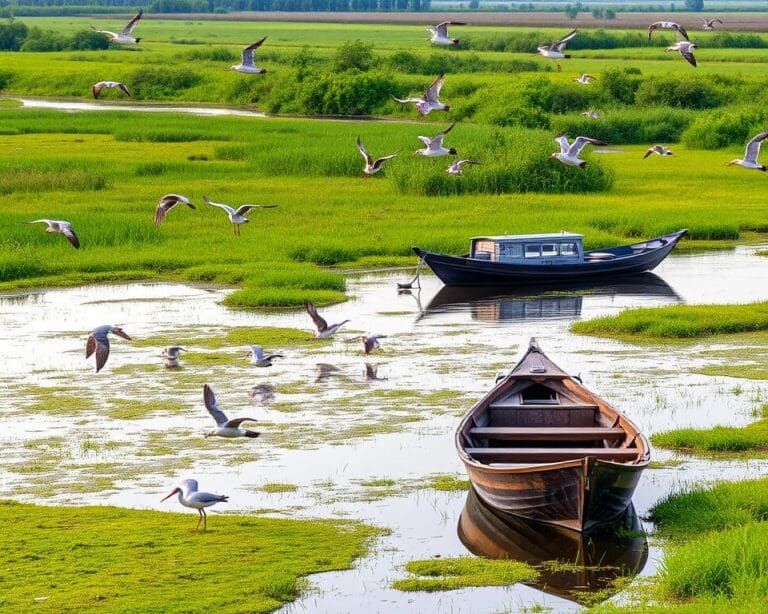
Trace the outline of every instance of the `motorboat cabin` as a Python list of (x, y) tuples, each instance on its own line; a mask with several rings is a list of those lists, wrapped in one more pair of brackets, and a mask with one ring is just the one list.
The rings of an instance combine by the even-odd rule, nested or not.
[(560, 233), (474, 237), (471, 240), (470, 258), (483, 261), (534, 265), (542, 265), (579, 264), (584, 262), (583, 235), (562, 231)]

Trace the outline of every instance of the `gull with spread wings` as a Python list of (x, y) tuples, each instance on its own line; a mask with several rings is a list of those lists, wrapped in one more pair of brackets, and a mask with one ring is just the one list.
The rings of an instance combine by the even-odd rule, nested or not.
[(96, 372), (100, 371), (106, 363), (110, 352), (110, 344), (108, 336), (111, 333), (130, 341), (131, 337), (124, 332), (121, 326), (113, 325), (102, 325), (92, 330), (88, 337), (86, 345), (86, 360), (95, 353), (96, 365)]
[(278, 205), (266, 205), (244, 204), (235, 209), (228, 205), (211, 201), (204, 195), (203, 199), (206, 204), (220, 208), (226, 212), (230, 221), (233, 225), (233, 231), (235, 236), (240, 236), (240, 225), (251, 221), (244, 217), (250, 211), (257, 208), (274, 208)]
[(434, 27), (428, 27), (427, 29), (431, 34), (430, 43), (438, 45), (451, 46), (459, 44), (460, 40), (455, 38), (448, 37), (448, 25), (467, 25), (463, 22), (445, 21)]
[(263, 43), (266, 39), (266, 35), (265, 37), (243, 49), (241, 53), (241, 63), (237, 65), (232, 65), (229, 69), (238, 72), (249, 74), (263, 74), (267, 72), (267, 70), (255, 66), (254, 59), (254, 53)]
[(350, 321), (347, 319), (341, 322), (329, 325), (326, 320), (319, 315), (315, 307), (312, 303), (308, 301), (304, 303), (307, 312), (311, 318), (317, 330), (315, 334), (315, 339), (320, 339), (327, 338), (333, 335), (341, 326)]
[(440, 73), (430, 86), (426, 88), (423, 97), (417, 97), (402, 99), (394, 97), (397, 102), (404, 103), (414, 103), (419, 113), (424, 116), (433, 110), (450, 111), (450, 106), (439, 102), (439, 96), (444, 80), (444, 75)]
[(236, 438), (240, 437), (255, 438), (259, 437), (260, 433), (239, 427), (244, 422), (256, 422), (251, 418), (240, 418), (228, 419), (226, 415), (219, 407), (214, 393), (208, 384), (204, 384), (204, 403), (206, 408), (215, 421), (217, 426), (212, 430), (206, 433), (205, 437), (217, 436), (227, 438)]
[(188, 198), (182, 195), (170, 193), (163, 196), (156, 207), (154, 223), (157, 227), (164, 220), (168, 212), (178, 204), (184, 204), (193, 209), (196, 207), (190, 202)]
[(134, 17), (119, 34), (108, 30), (99, 30), (92, 26), (92, 29), (99, 33), (106, 34), (112, 42), (120, 44), (136, 44), (142, 39), (131, 36), (134, 29), (137, 25), (143, 14), (143, 10), (141, 8), (138, 13)]
[(72, 245), (74, 248), (79, 249), (80, 245), (79, 240), (74, 231), (70, 222), (63, 220), (40, 219), (34, 221), (26, 222), (29, 224), (36, 224), (43, 223), (47, 225), (44, 233), (60, 233), (64, 235)]
[(586, 165), (586, 161), (579, 158), (579, 155), (586, 145), (607, 145), (604, 141), (582, 136), (577, 137), (573, 142), (569, 144), (568, 139), (564, 136), (559, 136), (554, 139), (560, 146), (560, 151), (550, 155), (550, 159), (556, 159), (565, 164), (581, 168)]
[(374, 160), (367, 150), (359, 137), (358, 136), (356, 143), (358, 149), (365, 160), (365, 166), (363, 170), (363, 178), (367, 178), (372, 175), (380, 171), (384, 162), (398, 155), (397, 153), (381, 157)]

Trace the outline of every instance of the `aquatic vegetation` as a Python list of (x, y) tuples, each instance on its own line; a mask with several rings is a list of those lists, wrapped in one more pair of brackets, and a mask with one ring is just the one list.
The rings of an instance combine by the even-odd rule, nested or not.
[(764, 418), (756, 422), (740, 427), (718, 426), (706, 429), (685, 428), (659, 433), (654, 433), (651, 437), (652, 443), (657, 446), (689, 453), (708, 454), (736, 454), (750, 452), (751, 456), (768, 454), (768, 419)]
[(271, 493), (276, 493), (295, 492), (300, 488), (297, 485), (288, 483), (265, 483), (261, 488), (264, 492)]
[(768, 330), (768, 302), (733, 305), (680, 305), (664, 307), (627, 309), (614, 316), (607, 316), (573, 323), (570, 330), (576, 333), (641, 341), (678, 340), (694, 339), (719, 335)]
[(469, 557), (457, 557), (459, 558), (431, 559), (408, 562), (405, 567), (406, 571), (415, 576), (393, 582), (393, 588), (403, 591), (434, 591), (453, 590), (473, 586), (505, 586), (518, 582), (534, 581), (539, 573), (528, 564), (511, 560), (497, 560)]
[[(206, 532), (192, 532), (193, 518), (187, 514), (154, 512), (107, 507), (44, 507), (0, 501), (0, 516), (6, 529), (0, 539), (0, 547), (9, 554), (4, 563), (5, 575), (0, 580), (0, 592), (5, 606), (18, 611), (38, 597), (47, 598), (36, 605), (46, 611), (87, 610), (96, 604), (118, 610), (151, 610), (172, 603), (174, 609), (211, 608), (226, 612), (243, 611), (268, 612), (295, 598), (303, 585), (300, 578), (310, 573), (349, 568), (353, 559), (364, 554), (368, 543), (377, 533), (376, 529), (355, 523), (272, 519), (230, 515), (217, 516)], [(231, 582), (231, 561), (236, 560), (249, 582)], [(156, 561), (184, 561), (181, 565), (158, 566)], [(230, 587), (222, 593), (222, 585)]]
[(453, 475), (433, 475), (430, 480), (430, 487), (435, 490), (448, 492), (465, 491), (469, 489), (470, 483), (468, 479), (462, 479)]

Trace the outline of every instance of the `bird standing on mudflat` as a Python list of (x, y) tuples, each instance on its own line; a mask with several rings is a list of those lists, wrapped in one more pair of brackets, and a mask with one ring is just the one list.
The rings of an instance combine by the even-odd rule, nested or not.
[(118, 89), (126, 95), (130, 97), (131, 95), (125, 84), (121, 82), (111, 81), (101, 81), (96, 83), (92, 87), (92, 92), (94, 99), (97, 99), (101, 91), (106, 88), (109, 89)]
[(567, 165), (578, 166), (580, 169), (586, 165), (586, 161), (577, 157), (587, 144), (598, 145), (606, 145), (605, 142), (587, 137), (579, 136), (570, 144), (565, 136), (561, 136), (554, 139), (560, 146), (560, 152), (556, 152), (550, 155), (550, 159), (554, 158)]
[(233, 231), (235, 236), (240, 236), (240, 231), (239, 226), (250, 221), (244, 216), (250, 211), (256, 208), (274, 208), (278, 205), (264, 205), (244, 204), (235, 209), (228, 205), (211, 201), (204, 195), (203, 199), (206, 204), (217, 207), (224, 210), (227, 214), (230, 221), (233, 225)]
[(448, 35), (448, 25), (467, 25), (463, 22), (445, 21), (434, 27), (428, 27), (427, 29), (431, 34), (430, 42), (437, 45), (454, 46), (459, 44), (460, 40), (455, 38), (450, 38)]
[(431, 138), (421, 135), (417, 137), (426, 147), (419, 149), (414, 152), (414, 155), (419, 155), (427, 157), (438, 157), (448, 155), (456, 155), (458, 151), (454, 148), (444, 148), (443, 143), (444, 137), (450, 132), (455, 125), (455, 122), (446, 129)]
[(365, 160), (365, 166), (363, 170), (363, 177), (366, 178), (380, 171), (384, 162), (398, 155), (397, 153), (385, 156), (374, 160), (367, 150), (359, 137), (357, 137), (356, 144), (358, 149)]
[(228, 496), (224, 495), (220, 495), (198, 491), (198, 480), (190, 479), (185, 479), (166, 496), (160, 502), (164, 501), (175, 494), (178, 494), (178, 500), (183, 506), (197, 510), (199, 515), (199, 519), (195, 530), (197, 530), (201, 521), (205, 524), (203, 530), (207, 530), (207, 515), (204, 509), (220, 502), (228, 502)]
[(727, 165), (738, 165), (751, 170), (759, 170), (765, 172), (767, 169), (765, 165), (759, 163), (757, 159), (759, 155), (762, 142), (768, 137), (768, 131), (759, 134), (752, 138), (748, 143), (745, 150), (744, 158), (731, 160)]
[(34, 221), (26, 222), (29, 224), (36, 224), (43, 223), (47, 225), (45, 233), (60, 233), (64, 235), (75, 249), (79, 249), (80, 245), (79, 240), (74, 231), (70, 222), (63, 220), (38, 219)]
[(111, 42), (122, 44), (136, 44), (142, 39), (131, 36), (132, 32), (137, 25), (143, 14), (143, 9), (140, 9), (136, 16), (133, 18), (119, 34), (105, 30), (99, 30), (92, 26), (92, 29), (99, 33), (105, 34), (109, 37)]
[(304, 305), (307, 312), (311, 318), (317, 330), (314, 336), (315, 339), (321, 339), (330, 337), (344, 324), (351, 321), (347, 319), (337, 323), (329, 325), (326, 320), (319, 315), (315, 307), (312, 303), (307, 301)]
[(251, 74), (265, 74), (267, 70), (255, 66), (254, 59), (254, 51), (260, 47), (266, 39), (266, 35), (265, 37), (243, 49), (241, 53), (241, 63), (237, 65), (232, 65), (230, 69), (240, 73)]
[(106, 363), (110, 352), (110, 344), (108, 334), (111, 333), (130, 341), (131, 337), (125, 333), (121, 327), (116, 325), (102, 325), (92, 330), (87, 338), (86, 349), (86, 360), (95, 352), (96, 362), (96, 372), (100, 371)]
[(430, 86), (426, 88), (423, 97), (418, 97), (402, 99), (392, 97), (397, 101), (401, 103), (415, 103), (417, 109), (420, 114), (425, 116), (433, 110), (450, 111), (450, 106), (439, 102), (439, 96), (444, 80), (444, 75), (440, 73)]
[(184, 196), (171, 193), (163, 196), (160, 200), (155, 210), (154, 224), (158, 227), (165, 218), (167, 213), (177, 205), (181, 203), (186, 205), (192, 209), (196, 207)]
[(244, 422), (256, 422), (251, 418), (241, 418), (229, 419), (219, 407), (214, 393), (208, 384), (204, 384), (204, 403), (207, 410), (214, 419), (216, 423), (216, 428), (206, 433), (205, 437), (215, 436), (227, 438), (235, 438), (242, 437), (255, 438), (259, 437), (260, 433), (239, 427)]

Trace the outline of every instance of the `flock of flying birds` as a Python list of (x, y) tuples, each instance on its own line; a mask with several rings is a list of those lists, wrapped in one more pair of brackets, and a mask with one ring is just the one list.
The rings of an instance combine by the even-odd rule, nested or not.
[[(256, 421), (249, 417), (229, 419), (219, 406), (213, 390), (206, 383), (203, 393), (204, 404), (217, 426), (204, 435), (228, 438), (256, 438), (260, 433), (242, 427), (243, 423)], [(228, 500), (227, 496), (199, 491), (196, 479), (182, 480), (164, 500), (177, 493), (180, 504), (198, 510), (199, 518), (196, 528), (208, 526), (205, 508)], [(86, 343), (86, 359), (95, 354), (97, 373), (105, 366), (110, 352), (110, 334), (129, 340), (130, 336), (119, 325), (103, 325), (91, 330)], [(403, 104), (413, 104), (422, 117), (433, 111), (449, 111), (451, 107), (438, 99), (445, 78), (441, 73), (425, 90), (423, 96), (395, 100)], [(555, 138), (561, 150), (549, 156), (571, 166), (582, 167), (587, 163), (578, 156), (587, 145), (606, 145), (603, 141), (581, 136), (570, 142), (564, 135)], [(674, 22), (658, 21), (648, 27), (649, 40), (656, 29), (673, 29), (684, 39), (667, 48), (667, 51), (677, 51), (692, 65), (697, 66), (692, 50), (696, 48), (683, 27)], [(424, 146), (413, 154), (431, 158), (457, 154), (456, 149), (443, 144), (445, 138), (455, 125), (453, 124), (433, 137), (418, 136)], [(236, 208), (226, 204), (214, 202), (203, 196), (204, 203), (223, 210), (227, 215), (236, 236), (240, 234), (240, 226), (250, 221), (244, 216), (256, 208), (273, 208), (277, 205), (243, 204)], [(744, 157), (727, 163), (766, 172), (766, 167), (757, 161), (761, 145), (768, 136), (768, 130), (755, 136), (747, 145)], [(319, 314), (313, 303), (305, 302), (305, 308), (316, 329), (315, 339), (331, 338), (348, 320), (330, 324)], [(195, 209), (189, 198), (179, 194), (165, 194), (155, 208), (154, 224), (159, 226), (171, 210), (179, 204)], [(45, 233), (61, 233), (75, 249), (80, 247), (80, 242), (71, 224), (65, 220), (39, 219), (27, 223), (46, 224)], [(265, 41), (266, 36), (242, 50), (241, 63), (230, 68), (235, 71), (248, 74), (264, 74), (266, 70), (255, 66), (254, 53)], [(448, 36), (448, 26), (466, 25), (461, 22), (445, 21), (429, 29), (431, 44), (447, 46), (459, 45), (460, 40)], [(136, 44), (141, 40), (131, 35), (144, 13), (140, 10), (120, 33), (103, 30), (95, 30), (108, 36), (113, 43)], [(380, 171), (384, 163), (398, 154), (393, 154), (373, 159), (358, 136), (356, 146), (365, 160), (363, 174), (366, 178)], [(557, 60), (570, 58), (564, 51), (566, 44), (578, 34), (574, 30), (560, 40), (537, 48), (542, 56)], [(284, 357), (278, 353), (266, 354), (261, 346), (252, 345), (249, 352), (252, 364), (259, 367), (269, 367), (275, 359)], [(161, 355), (165, 366), (170, 369), (180, 367), (180, 357), (185, 348), (181, 346), (164, 347)], [(361, 341), (366, 355), (380, 348), (380, 340), (385, 335), (361, 335), (347, 341)], [(130, 96), (129, 90), (123, 83), (115, 81), (100, 81), (92, 86), (93, 96), (97, 99), (103, 88), (116, 88)], [(446, 171), (453, 175), (462, 175), (464, 165), (477, 165), (478, 161), (458, 158)], [(644, 159), (653, 154), (668, 156), (673, 152), (661, 145), (655, 145), (646, 151)], [(318, 380), (338, 369), (331, 365), (320, 363)], [(588, 86), (595, 77), (585, 73), (574, 80)], [(703, 30), (712, 30), (719, 19), (705, 19)], [(371, 365), (365, 365), (371, 379), (378, 379)], [(589, 111), (584, 114), (594, 119), (599, 119), (597, 112)]]

